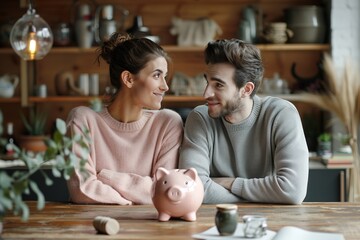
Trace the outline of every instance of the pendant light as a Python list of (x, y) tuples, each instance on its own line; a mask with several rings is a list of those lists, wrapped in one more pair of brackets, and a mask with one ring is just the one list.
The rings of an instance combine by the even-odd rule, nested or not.
[(35, 10), (32, 6), (32, 0), (29, 0), (29, 6), (27, 12), (16, 22), (11, 31), (10, 36), (10, 41), (11, 45), (14, 50), (22, 59), (27, 60), (38, 60), (42, 59), (46, 55), (47, 55), (51, 48), (53, 43), (53, 35), (50, 26), (37, 14)]

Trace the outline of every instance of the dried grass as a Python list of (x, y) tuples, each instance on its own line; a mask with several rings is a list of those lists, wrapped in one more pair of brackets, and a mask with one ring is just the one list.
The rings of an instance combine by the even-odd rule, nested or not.
[(325, 92), (321, 93), (300, 93), (303, 101), (311, 103), (319, 107), (336, 115), (344, 125), (351, 137), (350, 144), (351, 145), (354, 157), (354, 170), (351, 175), (349, 195), (348, 200), (352, 201), (360, 202), (360, 162), (358, 145), (357, 140), (358, 129), (360, 122), (360, 76), (358, 71), (349, 60), (345, 66), (343, 77), (338, 77), (337, 73), (331, 58), (328, 54), (325, 54), (323, 64), (325, 76), (324, 83)]

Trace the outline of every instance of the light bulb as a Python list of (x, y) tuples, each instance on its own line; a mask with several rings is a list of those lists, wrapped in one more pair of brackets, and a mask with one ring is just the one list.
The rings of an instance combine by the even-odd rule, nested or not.
[(35, 27), (33, 25), (29, 25), (29, 29), (28, 38), (27, 43), (28, 41), (28, 50), (30, 59), (35, 59), (35, 57), (37, 50), (37, 46), (36, 31)]
[(43, 58), (50, 50), (52, 46), (53, 42), (53, 35), (51, 29), (47, 23), (36, 13), (34, 9), (30, 5), (27, 13), (22, 16), (15, 24), (12, 29), (10, 35), (10, 41), (11, 45), (14, 50), (19, 56), (25, 60), (38, 60)]

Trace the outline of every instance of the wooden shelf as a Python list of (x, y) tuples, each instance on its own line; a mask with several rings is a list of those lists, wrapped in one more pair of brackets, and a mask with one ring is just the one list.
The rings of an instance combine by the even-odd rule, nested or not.
[[(257, 44), (256, 46), (263, 51), (298, 51), (302, 50), (307, 51), (326, 51), (330, 50), (330, 44)], [(70, 47), (53, 47), (50, 52), (54, 54), (71, 53), (92, 53), (96, 51), (98, 47), (87, 48), (87, 49), (74, 46)], [(171, 52), (202, 52), (204, 49), (204, 47), (192, 46), (186, 47), (174, 45), (163, 45), (164, 50)], [(14, 53), (12, 48), (0, 48), (0, 54), (5, 54)]]
[(326, 51), (330, 50), (330, 45), (328, 44), (260, 44), (256, 46), (263, 51), (301, 51)]
[(14, 97), (10, 98), (0, 98), (0, 103), (20, 103), (21, 100), (20, 97)]
[(101, 98), (103, 97), (93, 96), (50, 96), (45, 98), (39, 97), (29, 97), (29, 102), (36, 103), (47, 103), (62, 102), (64, 103), (69, 102), (73, 103), (80, 102), (88, 102), (96, 98)]
[[(303, 95), (297, 94), (278, 94), (276, 95), (270, 95), (272, 96), (281, 98), (287, 100), (291, 102), (306, 102), (304, 103), (308, 102)], [(263, 94), (257, 94), (261, 97), (265, 97), (267, 95)]]
[[(71, 103), (75, 103), (88, 102), (96, 98), (104, 98), (101, 96), (50, 96), (45, 98), (37, 97), (31, 97), (29, 98), (29, 102), (34, 103), (49, 103), (60, 102), (67, 103), (67, 102)], [(168, 95), (166, 96), (165, 96), (163, 101), (164, 105), (169, 106), (195, 106), (201, 104), (205, 102), (204, 98), (201, 96), (180, 96)], [(0, 103), (3, 102), (0, 98)], [(17, 101), (20, 102), (20, 100)]]
[[(204, 104), (205, 102), (204, 98), (201, 96), (180, 96), (168, 95), (164, 97), (163, 103), (163, 107), (171, 108), (186, 107), (192, 108), (201, 104)], [(30, 97), (29, 100), (30, 103), (84, 103), (89, 102), (93, 99), (98, 98), (104, 98), (101, 96), (50, 96), (45, 98), (37, 97)], [(0, 103), (2, 103), (1, 99), (0, 98)], [(20, 100), (17, 101), (20, 102)]]
[[(29, 97), (29, 102), (34, 103), (41, 103), (62, 102), (88, 102), (96, 98), (101, 98), (102, 100), (103, 96), (50, 96), (45, 98), (39, 97)], [(163, 102), (167, 104), (186, 104), (197, 103), (201, 104), (205, 103), (205, 99), (201, 96), (185, 96), (165, 95)], [(281, 94), (279, 95), (272, 95), (274, 96), (285, 99), (289, 101), (298, 102), (307, 102), (302, 95), (296, 94)], [(20, 103), (21, 101), (20, 97), (14, 97), (10, 98), (0, 98), (0, 103)], [(261, 98), (267, 95), (259, 94)]]
[(9, 54), (14, 53), (15, 54), (14, 50), (11, 48), (8, 47), (4, 48), (0, 48), (0, 54)]

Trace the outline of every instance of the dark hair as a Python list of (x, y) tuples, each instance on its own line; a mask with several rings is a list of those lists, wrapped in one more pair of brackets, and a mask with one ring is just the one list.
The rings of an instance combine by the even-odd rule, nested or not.
[(146, 38), (133, 38), (126, 34), (114, 33), (109, 40), (104, 42), (99, 48), (98, 62), (100, 57), (104, 59), (109, 65), (109, 70), (111, 85), (118, 91), (121, 87), (121, 81), (118, 79), (122, 72), (126, 70), (133, 74), (137, 74), (140, 70), (144, 68), (149, 61), (154, 59), (158, 57), (164, 57), (169, 64), (170, 59), (166, 53), (159, 45), (152, 41)]
[(205, 50), (205, 60), (206, 64), (227, 63), (232, 64), (235, 68), (235, 75), (234, 77), (235, 85), (239, 88), (243, 87), (247, 82), (253, 82), (255, 86), (254, 90), (251, 96), (254, 96), (262, 80), (264, 70), (260, 53), (259, 49), (255, 46), (253, 44), (247, 43), (238, 39), (233, 39), (229, 40), (218, 40), (209, 42)]

